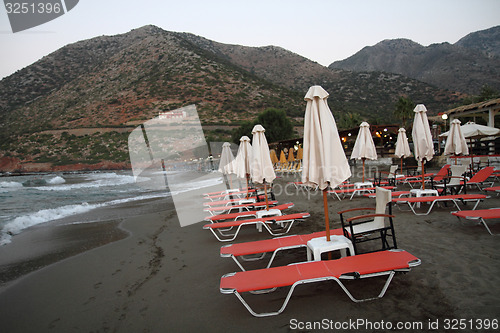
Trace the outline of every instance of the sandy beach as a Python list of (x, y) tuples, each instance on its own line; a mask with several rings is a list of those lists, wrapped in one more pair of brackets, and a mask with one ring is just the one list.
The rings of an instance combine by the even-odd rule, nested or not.
[[(407, 274), (397, 274), (383, 299), (361, 303), (353, 303), (334, 281), (300, 286), (295, 292), (287, 308), (281, 315), (267, 318), (253, 318), (234, 295), (222, 295), (218, 289), (221, 275), (239, 270), (234, 261), (219, 256), (221, 245), (209, 231), (202, 229), (203, 222), (180, 228), (172, 201), (168, 199), (156, 199), (123, 206), (104, 208), (32, 228), (15, 237), (12, 244), (0, 248), (0, 323), (2, 332), (236, 332), (312, 331), (305, 326), (299, 331), (297, 323), (365, 321), (373, 323), (421, 323), (424, 331), (445, 331), (447, 320), (467, 320), (467, 325), (479, 319), (500, 320), (500, 244), (497, 236), (490, 236), (484, 227), (469, 221), (460, 221), (450, 214), (451, 207), (437, 207), (427, 216), (415, 216), (411, 211), (393, 209), (398, 248), (404, 249), (421, 259), (422, 264)], [(292, 227), (291, 234), (298, 234), (324, 230), (322, 197), (319, 192), (294, 191), (287, 183), (298, 179), (286, 176), (275, 181), (275, 193), (280, 203), (292, 202), (296, 205), (289, 212), (309, 212), (312, 216)], [(374, 207), (375, 200), (363, 197), (339, 200), (329, 197), (329, 209), (332, 229), (340, 226), (337, 211), (355, 207)], [(285, 294), (278, 291), (268, 295), (250, 295), (249, 302), (259, 310), (274, 310), (279, 307)], [(377, 294), (384, 281), (376, 278), (349, 282), (348, 287), (360, 297)], [(241, 242), (269, 238), (267, 233), (258, 234), (254, 228), (247, 228), (234, 242)], [(278, 259), (277, 265), (305, 259), (305, 250), (285, 254)], [(479, 204), (479, 208), (500, 207), (500, 199), (494, 196)], [(500, 226), (496, 220), (489, 223), (493, 233), (500, 233)], [(200, 202), (192, 202), (193, 209), (203, 209)], [(371, 328), (357, 327), (367, 331), (384, 331)], [(432, 329), (432, 323), (439, 323), (438, 329)]]

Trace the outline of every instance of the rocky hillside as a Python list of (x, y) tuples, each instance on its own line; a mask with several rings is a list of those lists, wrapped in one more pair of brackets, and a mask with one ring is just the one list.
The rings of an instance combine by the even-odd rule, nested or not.
[(457, 41), (454, 45), (482, 52), (489, 57), (500, 56), (500, 26), (499, 26), (488, 29), (471, 33)]
[(373, 46), (367, 46), (352, 56), (344, 60), (332, 63), (328, 68), (347, 70), (357, 72), (366, 72), (379, 71), (398, 74), (402, 75), (443, 88), (470, 94), (478, 94), (481, 88), (486, 84), (495, 89), (500, 91), (500, 26), (470, 34), (453, 44), (445, 43), (435, 44), (425, 47), (410, 40), (404, 39), (385, 40)]
[(437, 113), (458, 102), (462, 96), (397, 74), (373, 73), (355, 73), (342, 70), (332, 70), (284, 49), (272, 46), (257, 48), (221, 44), (190, 34), (169, 32), (153, 26), (146, 26), (121, 35), (99, 37), (66, 46), (35, 63), (0, 81), (0, 155), (5, 163), (3, 169), (35, 170), (39, 167), (48, 168), (56, 166), (116, 163), (128, 162), (127, 145), (127, 134), (139, 124), (158, 115), (159, 111), (167, 111), (195, 103), (201, 120), (207, 129), (206, 135), (218, 140), (227, 140), (230, 134), (229, 125), (237, 125), (244, 120), (253, 119), (256, 114), (269, 107), (282, 108), (297, 124), (301, 123), (305, 108), (304, 95), (310, 85), (320, 84), (331, 94), (329, 101), (337, 117), (346, 112), (358, 112), (371, 121), (390, 121), (393, 105), (399, 96), (404, 95), (426, 104), (431, 113)]
[(436, 113), (457, 102), (462, 95), (441, 89), (401, 75), (395, 74), (365, 72), (360, 73), (336, 69), (330, 69), (285, 49), (273, 46), (257, 47), (249, 47), (238, 45), (231, 45), (214, 42), (199, 36), (183, 33), (182, 36), (199, 47), (214, 55), (266, 80), (299, 92), (306, 92), (311, 85), (321, 85), (331, 94), (328, 101), (334, 112), (350, 112), (359, 113), (371, 120), (384, 119), (385, 122), (392, 119), (392, 107), (400, 95), (407, 95), (415, 101), (421, 101)]

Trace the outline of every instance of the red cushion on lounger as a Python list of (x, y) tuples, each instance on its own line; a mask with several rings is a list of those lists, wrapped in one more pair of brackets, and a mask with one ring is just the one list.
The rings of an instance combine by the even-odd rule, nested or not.
[(296, 214), (291, 214), (278, 216), (274, 216), (244, 220), (240, 220), (223, 222), (212, 224), (207, 224), (202, 228), (211, 228), (215, 229), (220, 228), (228, 228), (233, 226), (237, 226), (244, 223), (250, 223), (262, 221), (264, 222), (269, 221), (282, 221), (299, 219), (308, 217), (311, 215), (308, 213), (294, 213)]
[(346, 257), (335, 260), (310, 262), (278, 267), (250, 271), (238, 272), (233, 275), (225, 276), (221, 279), (220, 288), (228, 290), (233, 289), (241, 293), (244, 292), (262, 290), (278, 287), (290, 286), (299, 281), (318, 278), (329, 277), (334, 277), (339, 278), (341, 275), (356, 272), (362, 275), (384, 272), (400, 269), (409, 268), (409, 263), (413, 261), (418, 261), (418, 258), (405, 251), (383, 251)]
[(496, 208), (494, 209), (470, 210), (466, 210), (462, 211), (452, 212), (452, 214), (456, 216), (465, 218), (470, 217), (481, 217), (484, 219), (500, 218), (500, 208)]

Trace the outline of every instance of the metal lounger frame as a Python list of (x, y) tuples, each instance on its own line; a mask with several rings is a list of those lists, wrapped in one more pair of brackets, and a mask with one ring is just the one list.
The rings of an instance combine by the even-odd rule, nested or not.
[[(282, 305), (278, 311), (258, 313), (254, 311), (244, 299), (240, 293), (234, 289), (226, 289), (220, 288), (221, 293), (226, 294), (234, 294), (251, 314), (256, 317), (266, 317), (281, 314), (285, 309), (295, 289), (298, 285), (332, 280), (337, 282), (342, 289), (353, 302), (363, 302), (382, 298), (385, 294), (396, 272), (408, 272), (413, 267), (420, 265), (421, 263), (420, 259), (409, 263), (409, 267), (406, 268), (362, 275), (356, 274), (356, 272), (343, 274), (338, 278), (334, 276), (327, 276), (319, 278), (301, 280), (294, 283), (291, 287)], [(341, 279), (350, 280), (382, 276), (388, 275), (387, 279), (381, 291), (377, 296), (363, 299), (358, 299), (353, 296), (342, 282)], [(223, 276), (224, 277), (231, 276), (237, 273), (230, 273)], [(277, 288), (273, 288), (270, 290), (274, 290)]]

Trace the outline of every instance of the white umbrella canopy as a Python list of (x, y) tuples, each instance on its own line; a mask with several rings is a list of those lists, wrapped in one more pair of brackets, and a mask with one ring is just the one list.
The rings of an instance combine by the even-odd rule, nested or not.
[(232, 187), (232, 180), (230, 176), (228, 175), (233, 174), (235, 174), (234, 163), (234, 156), (231, 150), (231, 145), (229, 142), (225, 142), (222, 147), (222, 148), (218, 171), (222, 173), (226, 179), (226, 183), (227, 182), (227, 178), (229, 178), (229, 185), (231, 189)]
[(465, 137), (461, 129), (460, 123), (461, 123), (459, 119), (454, 119), (451, 123), (450, 129), (445, 146), (444, 155), (468, 155), (469, 153), (468, 147), (466, 142)]
[(264, 133), (266, 131), (262, 125), (255, 125), (252, 131), (253, 136), (252, 145), (252, 157), (250, 165), (251, 171), (251, 177), (253, 182), (260, 183), (265, 183), (263, 182), (271, 183), (276, 177), (270, 156), (270, 153), (268, 145), (267, 140)]
[(411, 156), (411, 151), (409, 146), (408, 139), (406, 134), (406, 130), (404, 128), (400, 128), (398, 131), (398, 135), (395, 150), (395, 156), (400, 157), (398, 158), (409, 157)]
[(234, 161), (234, 155), (233, 155), (231, 150), (231, 146), (229, 142), (225, 142), (222, 147), (221, 155), (220, 160), (219, 167), (218, 171), (225, 175), (231, 174), (235, 173), (233, 161)]
[(411, 155), (411, 151), (409, 146), (408, 139), (406, 134), (406, 130), (404, 128), (400, 128), (398, 131), (398, 135), (395, 150), (395, 156), (401, 158), (401, 172), (403, 172), (403, 158), (406, 157), (410, 157)]
[(251, 171), (250, 162), (251, 164), (252, 151), (252, 147), (250, 143), (250, 138), (247, 136), (242, 136), (240, 139), (240, 143), (237, 155), (234, 162), (235, 168), (235, 173), (238, 178), (247, 178)]
[(377, 155), (375, 146), (369, 127), (370, 125), (366, 122), (361, 122), (360, 127), (351, 156), (351, 159), (364, 159), (377, 160)]
[(276, 177), (271, 159), (267, 140), (264, 134), (265, 130), (263, 126), (258, 124), (254, 126), (252, 132), (253, 136), (252, 143), (252, 157), (250, 165), (252, 182), (257, 183), (263, 183), (266, 201), (266, 209), (269, 211), (267, 191), (267, 183), (271, 183)]
[(330, 235), (328, 211), (327, 198), (327, 186), (336, 187), (351, 176), (349, 165), (343, 149), (334, 118), (329, 108), (326, 100), (329, 95), (321, 86), (311, 86), (305, 97), (307, 103), (304, 121), (303, 158), (302, 182), (309, 186), (316, 186), (323, 191), (323, 199), (325, 215), (326, 239), (330, 242)]
[[(500, 135), (500, 129), (493, 127), (481, 125), (477, 124), (473, 122), (468, 122), (461, 126), (461, 130), (465, 138), (471, 138), (471, 139), (484, 137), (491, 136), (496, 136)], [(451, 131), (451, 130), (441, 134), (440, 137), (447, 137)]]
[(328, 187), (336, 187), (351, 176), (349, 165), (343, 149), (334, 118), (327, 104), (326, 99), (329, 95), (321, 86), (313, 86), (309, 88), (305, 98), (307, 102), (304, 123), (303, 156), (302, 182), (309, 186), (318, 186), (322, 191)]
[(364, 182), (365, 174), (365, 160), (368, 159), (372, 160), (376, 160), (377, 158), (376, 148), (367, 122), (361, 122), (360, 127), (351, 156), (351, 159), (362, 159), (363, 163), (363, 177), (362, 181)]
[(424, 176), (424, 162), (432, 159), (434, 155), (434, 150), (432, 137), (428, 120), (426, 112), (427, 112), (426, 106), (422, 104), (418, 104), (414, 109), (415, 115), (413, 124), (412, 135), (414, 146), (414, 151), (415, 159), (422, 164), (422, 188), (425, 189)]

